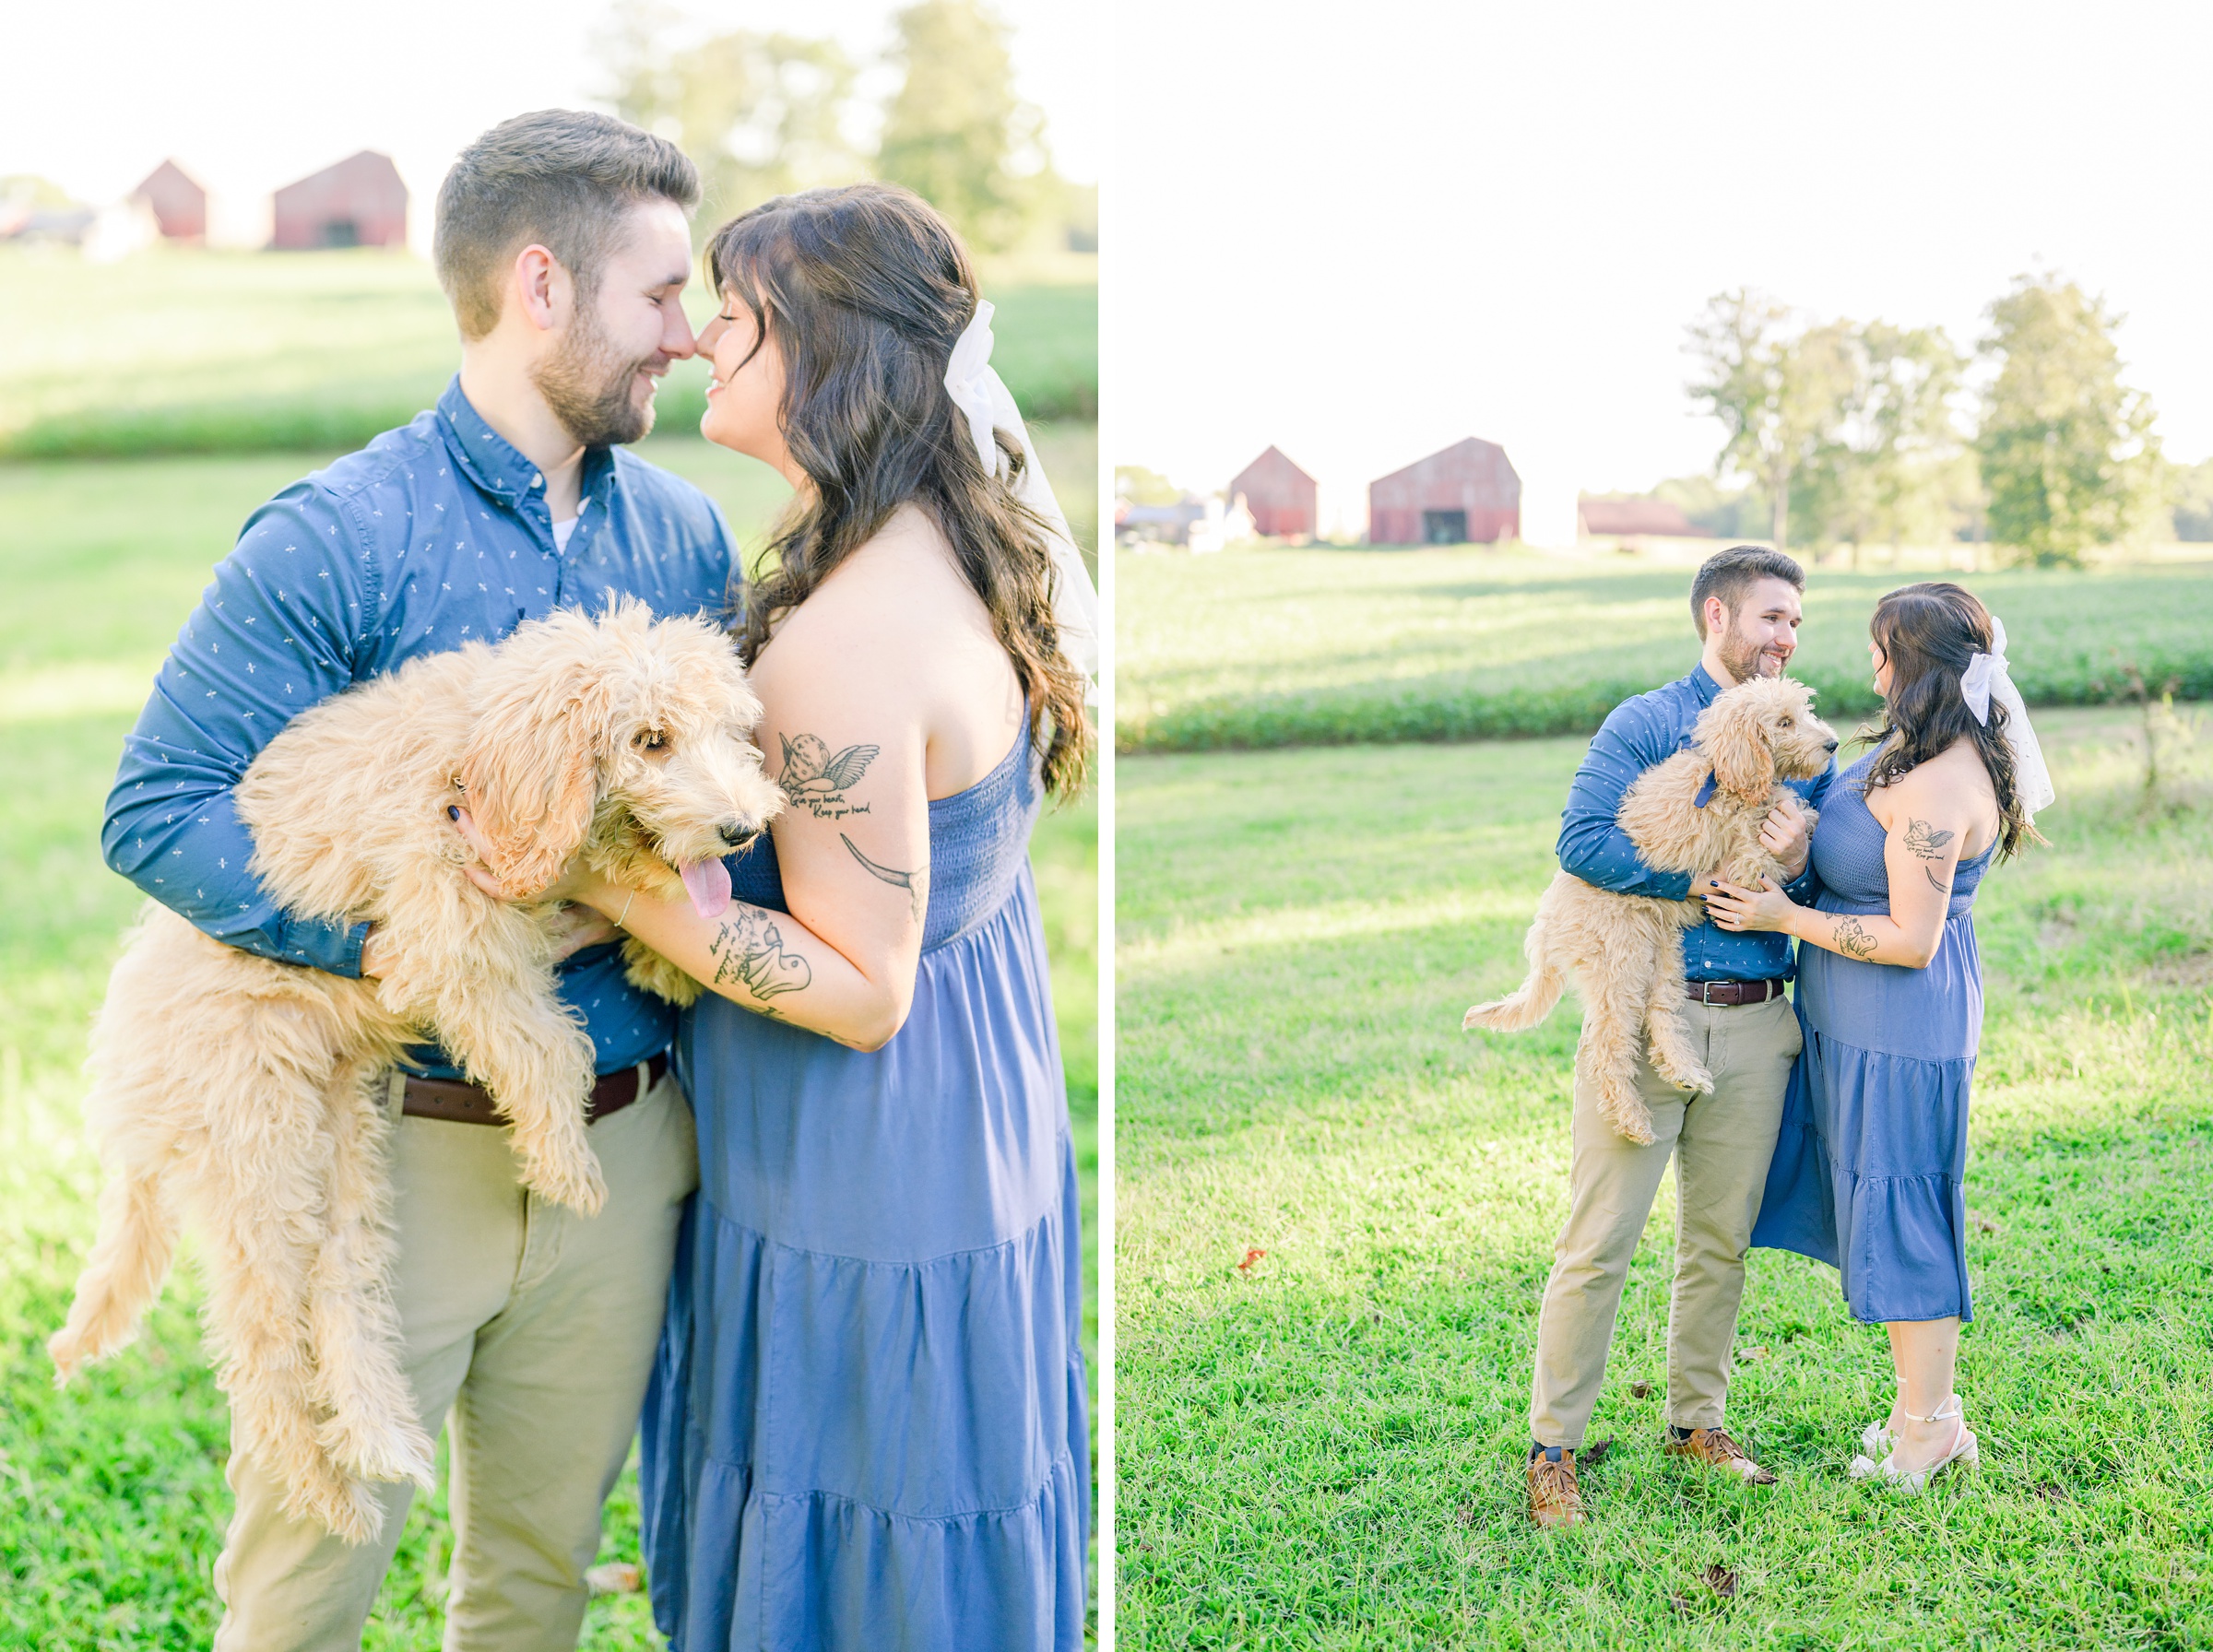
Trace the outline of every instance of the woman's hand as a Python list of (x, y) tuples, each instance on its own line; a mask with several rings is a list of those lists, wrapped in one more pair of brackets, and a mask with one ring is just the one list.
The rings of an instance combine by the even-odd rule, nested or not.
[(1796, 918), (1802, 909), (1770, 879), (1762, 877), (1758, 890), (1746, 889), (1720, 879), (1711, 879), (1705, 896), (1709, 914), (1716, 926), (1731, 933), (1768, 931), (1793, 934)]

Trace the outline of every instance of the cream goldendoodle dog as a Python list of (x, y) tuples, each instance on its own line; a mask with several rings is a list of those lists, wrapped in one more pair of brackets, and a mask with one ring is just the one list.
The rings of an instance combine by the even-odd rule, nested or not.
[[(1536, 1025), (1555, 1008), (1572, 971), (1586, 1004), (1578, 1064), (1597, 1084), (1601, 1115), (1625, 1138), (1647, 1145), (1654, 1139), (1650, 1113), (1636, 1086), (1641, 1044), (1663, 1076), (1682, 1088), (1711, 1092), (1712, 1080), (1692, 1048), (1683, 1006), (1687, 997), (1680, 934), (1705, 916), (1700, 903), (1618, 894), (1595, 888), (1562, 871), (1545, 891), (1524, 944), (1532, 973), (1513, 995), (1469, 1009), (1462, 1026), (1517, 1032)], [(1789, 779), (1813, 779), (1827, 771), (1838, 740), (1812, 711), (1810, 690), (1792, 678), (1754, 678), (1720, 694), (1695, 724), (1692, 746), (1644, 773), (1626, 792), (1617, 819), (1648, 867), (1698, 876), (1718, 869), (1734, 882), (1757, 888), (1762, 877), (1781, 879), (1781, 867), (1759, 841), (1759, 831)], [(1811, 832), (1816, 812), (1800, 805)]]
[[(93, 1035), (88, 1107), (109, 1169), (98, 1236), (65, 1327), (48, 1344), (62, 1377), (124, 1343), (169, 1269), (181, 1222), (191, 1221), (207, 1246), (208, 1333), (232, 1408), (237, 1447), (257, 1452), (287, 1487), (286, 1508), (358, 1543), (376, 1534), (382, 1515), (364, 1481), (431, 1480), (433, 1455), (403, 1373), (389, 1287), (385, 1074), (408, 1044), (433, 1033), (507, 1117), (524, 1185), (589, 1215), (606, 1197), (584, 1110), (594, 1078), (594, 1045), (555, 994), (552, 907), (495, 901), (469, 882), (448, 808), (465, 799), (487, 845), (486, 863), (508, 892), (526, 903), (580, 850), (623, 882), (672, 894), (680, 879), (704, 912), (728, 904), (724, 856), (755, 837), (782, 800), (746, 737), (762, 714), (725, 634), (701, 619), (658, 620), (632, 601), (595, 620), (572, 610), (523, 625), (505, 642), (423, 657), (303, 713), (257, 756), (235, 794), (256, 846), (252, 866), (278, 904), (296, 914), (375, 922), (389, 953), (382, 980), (355, 980), (271, 961), (216, 941), (168, 909), (149, 903), (114, 971)], [(639, 985), (688, 1000), (697, 984), (632, 940), (625, 954)]]

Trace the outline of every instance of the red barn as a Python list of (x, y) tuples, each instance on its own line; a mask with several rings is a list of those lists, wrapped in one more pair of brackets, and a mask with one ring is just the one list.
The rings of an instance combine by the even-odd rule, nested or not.
[(164, 240), (204, 241), (207, 230), (207, 195), (205, 189), (170, 159), (166, 159), (131, 193), (131, 198), (146, 200)]
[(1231, 481), (1227, 496), (1234, 502), (1241, 494), (1252, 517), (1256, 533), (1261, 537), (1307, 538), (1315, 535), (1317, 520), (1317, 482), (1272, 444)]
[(405, 246), (408, 191), (389, 157), (368, 149), (275, 192), (273, 247), (285, 250), (361, 246)]
[(1520, 537), (1521, 480), (1502, 447), (1471, 437), (1370, 484), (1368, 542), (1380, 545), (1486, 543)]
[(1613, 500), (1585, 497), (1579, 500), (1579, 525), (1583, 536), (1654, 537), (1713, 537), (1710, 531), (1694, 525), (1677, 505), (1656, 499), (1645, 498)]

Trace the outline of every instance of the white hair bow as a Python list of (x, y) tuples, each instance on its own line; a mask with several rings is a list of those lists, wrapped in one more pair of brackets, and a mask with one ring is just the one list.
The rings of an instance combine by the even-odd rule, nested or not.
[(1978, 723), (1986, 726), (1993, 697), (2008, 712), (2005, 732), (2015, 758), (2017, 799), (2030, 817), (2053, 802), (2055, 794), (2022, 697), (2011, 680), (2006, 654), (2006, 635), (2003, 622), (1993, 616), (1993, 648), (1989, 653), (1976, 652), (1961, 678), (1962, 696)]
[(1047, 523), (1048, 546), (1055, 562), (1054, 615), (1061, 651), (1090, 684), (1086, 697), (1095, 704), (1099, 651), (1096, 591), (1012, 395), (989, 362), (994, 338), (990, 326), (995, 306), (979, 301), (974, 317), (953, 346), (944, 381), (952, 400), (964, 419), (987, 473), (1000, 475), (1007, 464), (996, 440), (995, 430), (1007, 429), (1019, 442), (1027, 458), (1017, 497)]

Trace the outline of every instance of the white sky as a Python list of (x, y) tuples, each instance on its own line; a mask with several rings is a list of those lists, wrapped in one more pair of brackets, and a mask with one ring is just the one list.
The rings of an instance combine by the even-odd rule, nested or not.
[(1982, 310), (2024, 268), (2054, 266), (2128, 315), (2118, 337), (2130, 381), (2152, 395), (2171, 456), (2195, 462), (2213, 451), (2213, 129), (2204, 85), (2213, 51), (2213, 6), (1860, 0), (1839, 3), (1436, 4), (1436, 0), (1191, 5), (1189, 0), (1114, 0), (1116, 110), (1106, 198), (1112, 456), (1212, 490), (1272, 441), (1322, 480), (1324, 514), (1358, 528), (1367, 480), (1469, 434), (1503, 442), (1536, 495), (1642, 486), (1710, 464), (1719, 428), (1690, 415), (1683, 330), (1712, 292), (1747, 283), (1823, 315), (1945, 325), (1963, 348), (1982, 333)]
[[(275, 188), (366, 147), (392, 155), (410, 189), (410, 241), (427, 252), (433, 194), (457, 148), (497, 121), (535, 108), (585, 105), (604, 86), (592, 44), (611, 10), (611, 0), (536, 0), (528, 7), (471, 0), (383, 0), (370, 8), (299, 0), (223, 0), (212, 5), (158, 0), (93, 0), (89, 5), (8, 5), (0, 41), (8, 83), (0, 100), (0, 173), (42, 173), (96, 205), (119, 197), (166, 156), (174, 156), (214, 195), (214, 237), (251, 242), (266, 237), (266, 195)], [(989, 0), (1011, 27), (1019, 92), (1046, 112), (1047, 137), (1060, 172), (1080, 183), (1098, 177), (1097, 16), (1095, 6), (1047, 0)], [(889, 41), (895, 0), (693, 0), (676, 8), (713, 26), (836, 35), (858, 60), (875, 57)]]

